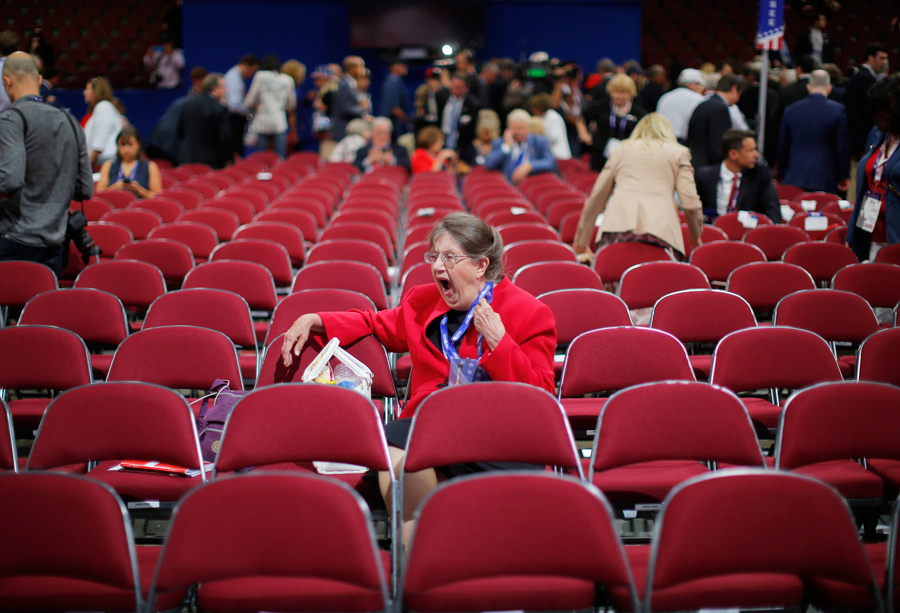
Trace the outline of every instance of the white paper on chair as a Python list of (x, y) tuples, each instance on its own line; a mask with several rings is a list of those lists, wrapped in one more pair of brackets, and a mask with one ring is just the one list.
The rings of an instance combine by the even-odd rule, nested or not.
[(257, 180), (261, 180), (266, 181), (270, 180), (273, 178), (273, 174), (269, 172), (259, 172), (256, 176)]
[(846, 211), (846, 210), (850, 210), (853, 208), (853, 204), (850, 201), (846, 200), (839, 200), (838, 202), (840, 209)]
[(827, 229), (829, 224), (829, 220), (827, 217), (819, 215), (811, 215), (804, 219), (804, 229), (807, 231), (822, 231)]
[(795, 213), (794, 209), (787, 205), (780, 205), (781, 213), (782, 217), (785, 222), (789, 222), (793, 217)]
[(523, 207), (511, 207), (510, 210), (511, 214), (516, 215), (521, 215), (527, 212), (529, 210)]
[(817, 201), (813, 200), (803, 200), (799, 202), (801, 206), (804, 211), (815, 211), (817, 206)]
[(745, 228), (748, 229), (752, 229), (758, 227), (759, 219), (754, 215), (753, 215), (748, 211), (738, 211), (737, 221)]

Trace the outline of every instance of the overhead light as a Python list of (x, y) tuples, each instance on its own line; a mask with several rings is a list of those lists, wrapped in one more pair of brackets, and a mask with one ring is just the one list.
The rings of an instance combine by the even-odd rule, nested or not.
[(445, 56), (451, 56), (453, 53), (453, 49), (452, 45), (448, 44), (446, 44), (442, 46), (442, 51)]

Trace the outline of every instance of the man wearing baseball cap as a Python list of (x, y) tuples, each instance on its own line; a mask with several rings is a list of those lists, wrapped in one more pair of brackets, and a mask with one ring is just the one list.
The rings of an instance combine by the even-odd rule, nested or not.
[(694, 110), (704, 99), (703, 93), (704, 89), (704, 80), (700, 70), (689, 68), (682, 71), (677, 80), (678, 87), (660, 97), (657, 107), (657, 111), (669, 119), (680, 144), (687, 145), (687, 134), (689, 121)]

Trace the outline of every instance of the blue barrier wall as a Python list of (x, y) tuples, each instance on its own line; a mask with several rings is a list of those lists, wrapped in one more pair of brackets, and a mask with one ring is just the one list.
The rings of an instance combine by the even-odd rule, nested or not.
[[(352, 52), (363, 56), (372, 72), (372, 91), (376, 110), (380, 85), (387, 71), (384, 59), (377, 50), (351, 50), (349, 46), (350, 17), (348, 1), (260, 0), (184, 0), (183, 12), (186, 70), (199, 65), (210, 71), (225, 72), (249, 51), (261, 57), (273, 53), (283, 60), (298, 58), (310, 71), (318, 64), (337, 62)], [(590, 73), (599, 57), (610, 57), (618, 63), (639, 58), (642, 0), (485, 0), (485, 46), (477, 52), (480, 57), (504, 56), (517, 60), (535, 51), (546, 51), (553, 56), (576, 61)], [(146, 137), (161, 114), (183, 91), (116, 90), (116, 94), (126, 105), (128, 117)], [(61, 91), (57, 94), (79, 119), (84, 114), (85, 106), (81, 91)], [(421, 81), (425, 66), (411, 65), (407, 82), (412, 92)], [(308, 124), (309, 111), (300, 113), (300, 124)], [(301, 89), (301, 95), (309, 88), (309, 81)], [(307, 139), (306, 148), (313, 146), (314, 140)], [(445, 41), (435, 41), (436, 47)]]

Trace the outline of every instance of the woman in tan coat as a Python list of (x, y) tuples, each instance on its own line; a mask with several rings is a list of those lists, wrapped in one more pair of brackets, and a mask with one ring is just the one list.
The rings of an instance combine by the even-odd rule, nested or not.
[(657, 245), (669, 250), (675, 259), (683, 259), (685, 251), (678, 211), (673, 195), (677, 192), (689, 227), (691, 245), (697, 246), (702, 229), (702, 208), (695, 186), (693, 169), (688, 148), (678, 144), (669, 120), (658, 113), (651, 113), (639, 121), (632, 134), (619, 148), (612, 152), (584, 205), (573, 247), (581, 260), (590, 260), (593, 256), (589, 248), (590, 237), (598, 215), (604, 214), (597, 243), (601, 246), (618, 242), (636, 241)]

